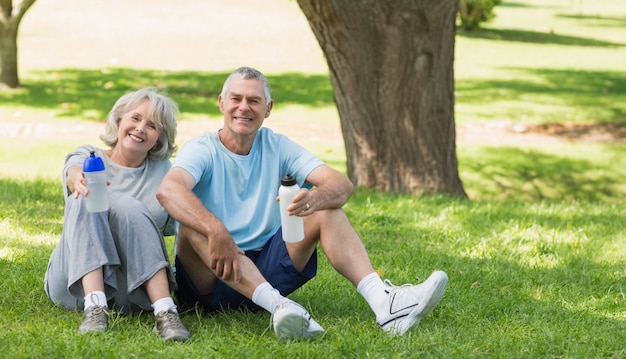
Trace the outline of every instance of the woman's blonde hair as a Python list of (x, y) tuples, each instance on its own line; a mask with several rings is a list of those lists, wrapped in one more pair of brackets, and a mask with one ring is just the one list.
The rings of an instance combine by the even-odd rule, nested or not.
[(124, 114), (138, 107), (143, 101), (148, 100), (150, 104), (149, 112), (152, 120), (160, 132), (159, 138), (155, 147), (148, 152), (148, 158), (155, 160), (169, 159), (177, 148), (175, 142), (177, 131), (177, 119), (179, 115), (179, 109), (177, 104), (165, 94), (161, 92), (155, 87), (147, 87), (128, 93), (119, 98), (110, 111), (108, 117), (105, 127), (105, 133), (99, 137), (104, 143), (112, 148), (116, 145), (118, 139), (117, 135), (119, 123)]

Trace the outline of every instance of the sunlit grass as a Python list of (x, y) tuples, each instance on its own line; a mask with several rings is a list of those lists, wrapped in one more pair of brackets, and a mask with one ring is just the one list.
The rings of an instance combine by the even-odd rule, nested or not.
[[(238, 312), (227, 315), (203, 315), (191, 311), (183, 314), (183, 320), (192, 332), (192, 339), (185, 344), (163, 343), (150, 331), (153, 321), (151, 313), (124, 317), (113, 314), (110, 331), (100, 336), (79, 336), (76, 331), (81, 319), (80, 313), (68, 312), (53, 306), (42, 292), (42, 276), (55, 239), (60, 235), (62, 211), (57, 197), (48, 193), (54, 183), (45, 181), (4, 180), (3, 186), (27, 187), (29, 195), (19, 191), (2, 198), (0, 213), (30, 213), (29, 218), (4, 220), (1, 227), (0, 269), (7, 279), (0, 282), (4, 322), (19, 330), (3, 331), (0, 335), (14, 356), (64, 356), (68, 353), (109, 357), (122, 355), (214, 357), (243, 356), (258, 352), (260, 357), (289, 357), (294, 350), (306, 356), (385, 357), (389, 352), (432, 357), (522, 357), (560, 356), (589, 357), (599, 352), (611, 357), (625, 354), (621, 344), (626, 338), (623, 330), (626, 287), (626, 261), (622, 244), (626, 228), (620, 222), (626, 212), (624, 204), (610, 205), (601, 202), (523, 201), (466, 201), (444, 197), (418, 197), (382, 194), (360, 189), (344, 208), (367, 246), (376, 269), (397, 284), (422, 280), (434, 269), (445, 269), (450, 276), (450, 285), (439, 308), (421, 323), (419, 329), (402, 338), (391, 338), (378, 329), (366, 305), (349, 283), (341, 278), (321, 256), (318, 277), (290, 296), (307, 306), (314, 316), (328, 331), (322, 339), (305, 343), (281, 343), (276, 340), (269, 325), (269, 314)], [(50, 211), (41, 214), (29, 211), (35, 204)], [(172, 240), (169, 236), (167, 242), (171, 252)]]
[[(86, 357), (285, 358), (289, 357), (358, 358), (416, 357), (425, 358), (617, 358), (626, 356), (626, 246), (622, 245), (626, 234), (626, 149), (620, 144), (554, 142), (504, 146), (458, 145), (459, 173), (470, 201), (442, 196), (421, 197), (376, 193), (360, 187), (344, 209), (366, 245), (376, 269), (396, 284), (423, 280), (433, 269), (444, 269), (451, 280), (442, 304), (408, 336), (393, 338), (381, 332), (366, 304), (349, 283), (340, 277), (320, 254), (319, 276), (290, 296), (305, 305), (326, 329), (326, 336), (312, 342), (278, 342), (273, 334), (267, 313), (234, 312), (228, 315), (210, 315), (189, 311), (181, 317), (193, 335), (188, 343), (164, 343), (152, 332), (153, 314), (112, 315), (110, 331), (100, 336), (83, 336), (76, 334), (83, 315), (54, 307), (43, 291), (43, 277), (49, 256), (62, 232), (63, 202), (60, 179), (64, 155), (82, 143), (100, 143), (96, 132), (60, 138), (42, 138), (41, 125), (77, 125), (101, 121), (121, 92), (146, 85), (166, 87), (181, 106), (181, 122), (190, 127), (178, 137), (180, 146), (192, 135), (220, 125), (216, 98), (227, 72), (177, 71), (109, 67), (26, 70), (23, 89), (0, 92), (0, 119), (11, 124), (0, 145), (0, 298), (0, 353), (17, 358), (46, 357)], [(575, 122), (625, 122), (626, 11), (622, 0), (575, 1), (563, 0), (502, 2), (494, 22), (477, 31), (456, 36), (456, 124), (496, 121), (528, 123)], [(328, 74), (282, 73), (269, 73), (277, 103), (266, 125), (278, 132), (288, 129), (292, 136), (336, 169), (345, 172), (345, 149), (333, 131), (340, 131)], [(167, 237), (168, 253), (173, 256), (173, 237)]]

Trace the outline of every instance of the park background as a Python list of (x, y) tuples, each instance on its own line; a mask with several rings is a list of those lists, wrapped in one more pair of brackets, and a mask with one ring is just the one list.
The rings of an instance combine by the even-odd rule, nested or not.
[(294, 1), (120, 1), (38, 0), (22, 21), (19, 38), (19, 60), (22, 89), (0, 92), (0, 293), (0, 352), (15, 357), (242, 357), (480, 357), (561, 358), (617, 357), (625, 356), (625, 299), (624, 206), (626, 165), (623, 126), (626, 121), (626, 7), (621, 0), (506, 1), (496, 8), (496, 19), (482, 30), (457, 34), (455, 72), (457, 96), (456, 113), (460, 175), (471, 201), (439, 197), (396, 196), (360, 189), (346, 207), (380, 272), (400, 284), (425, 278), (433, 269), (447, 270), (451, 282), (440, 307), (413, 332), (403, 338), (389, 338), (377, 328), (362, 298), (322, 260), (318, 277), (292, 296), (307, 306), (328, 332), (321, 340), (309, 343), (280, 343), (272, 336), (268, 315), (241, 313), (211, 316), (188, 313), (182, 319), (193, 334), (190, 343), (163, 343), (151, 332), (152, 314), (114, 318), (110, 331), (102, 336), (80, 336), (75, 332), (83, 316), (53, 307), (43, 292), (43, 276), (48, 257), (62, 229), (61, 170), (65, 153), (84, 143), (98, 144), (105, 114), (120, 94), (145, 85), (166, 86), (182, 107), (179, 144), (201, 131), (218, 129), (221, 122), (215, 99), (227, 74), (240, 65), (254, 66), (269, 75), (277, 105), (265, 125), (293, 137), (333, 166), (345, 172), (345, 157), (325, 61), (304, 17)]

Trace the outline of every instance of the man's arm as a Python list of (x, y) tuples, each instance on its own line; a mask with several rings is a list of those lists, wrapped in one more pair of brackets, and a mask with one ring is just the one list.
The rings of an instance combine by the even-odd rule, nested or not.
[(238, 255), (244, 253), (236, 246), (232, 237), (223, 223), (208, 210), (192, 191), (196, 181), (191, 174), (182, 168), (174, 167), (166, 175), (162, 181), (156, 195), (158, 200), (171, 216), (184, 225), (203, 235), (207, 240), (206, 246), (201, 243), (199, 248), (194, 248), (207, 267), (215, 271), (217, 276), (223, 279), (230, 279), (231, 275), (237, 283), (241, 277), (238, 268)]
[(304, 216), (311, 214), (319, 210), (340, 208), (345, 204), (352, 194), (354, 190), (354, 186), (346, 176), (327, 165), (322, 165), (317, 167), (307, 176), (306, 181), (316, 187), (312, 191), (303, 190), (295, 196), (292, 203), (289, 207), (289, 213), (293, 215)]
[(202, 203), (192, 191), (195, 184), (195, 180), (191, 174), (182, 168), (173, 167), (166, 175), (163, 179), (156, 194), (158, 200), (171, 216), (181, 223), (206, 236), (208, 236), (214, 227), (213, 222), (218, 219), (209, 211), (205, 207)]

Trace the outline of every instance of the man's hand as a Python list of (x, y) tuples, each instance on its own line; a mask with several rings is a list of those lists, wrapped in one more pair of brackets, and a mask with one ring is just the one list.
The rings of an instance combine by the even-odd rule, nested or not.
[(224, 281), (233, 281), (237, 284), (240, 280), (241, 276), (239, 262), (239, 256), (245, 253), (238, 247), (236, 245), (229, 233), (224, 229), (225, 233), (221, 233), (221, 235), (213, 235), (208, 238), (209, 267), (216, 275), (220, 279)]

